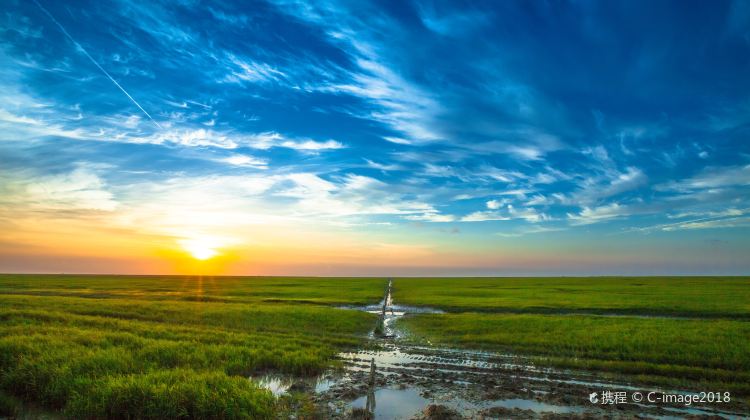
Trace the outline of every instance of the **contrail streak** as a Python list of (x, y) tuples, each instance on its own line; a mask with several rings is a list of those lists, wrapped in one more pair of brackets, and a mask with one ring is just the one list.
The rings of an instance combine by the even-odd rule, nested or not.
[(36, 5), (57, 25), (67, 38), (71, 40), (79, 50), (85, 54), (97, 68), (116, 85), (144, 114), (160, 129), (163, 129), (159, 124), (115, 79), (84, 49), (82, 45), (78, 43), (56, 19), (53, 15), (36, 0), (33, 0)]

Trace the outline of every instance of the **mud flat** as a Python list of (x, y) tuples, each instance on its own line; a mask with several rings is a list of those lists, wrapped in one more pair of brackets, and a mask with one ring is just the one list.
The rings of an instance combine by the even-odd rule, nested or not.
[(382, 344), (382, 349), (340, 354), (345, 366), (345, 372), (322, 392), (315, 395), (315, 400), (327, 417), (344, 419), (369, 407), (374, 418), (418, 418), (435, 406), (440, 406), (459, 418), (553, 418), (557, 417), (622, 418), (681, 418), (689, 416), (737, 419), (745, 417), (743, 408), (735, 405), (721, 410), (711, 407), (659, 406), (632, 403), (612, 405), (593, 404), (588, 400), (591, 392), (606, 390), (649, 393), (652, 389), (625, 383), (602, 381), (594, 373), (538, 368), (527, 359), (517, 356), (403, 345), (393, 342)]
[[(592, 392), (615, 391), (640, 392), (646, 395), (655, 388), (603, 379), (593, 372), (565, 370), (535, 366), (529, 358), (524, 356), (409, 344), (395, 320), (415, 313), (440, 312), (431, 308), (400, 306), (393, 303), (390, 283), (380, 304), (355, 309), (381, 314), (382, 327), (376, 327), (371, 336), (373, 348), (338, 354), (343, 369), (326, 373), (308, 385), (321, 417), (336, 419), (359, 418), (393, 419), (430, 418), (650, 418), (661, 419), (684, 418), (720, 418), (733, 419), (746, 418), (747, 408), (736, 402), (710, 407), (675, 405), (650, 405), (631, 402), (609, 405), (591, 402), (588, 397)], [(676, 393), (680, 390), (667, 390)]]

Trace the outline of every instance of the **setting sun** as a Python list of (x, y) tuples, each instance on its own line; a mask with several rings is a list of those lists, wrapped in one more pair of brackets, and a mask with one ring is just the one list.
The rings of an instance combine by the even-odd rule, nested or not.
[(217, 245), (212, 240), (203, 238), (197, 239), (189, 239), (180, 241), (180, 245), (194, 258), (202, 261), (207, 260), (219, 254), (216, 249)]

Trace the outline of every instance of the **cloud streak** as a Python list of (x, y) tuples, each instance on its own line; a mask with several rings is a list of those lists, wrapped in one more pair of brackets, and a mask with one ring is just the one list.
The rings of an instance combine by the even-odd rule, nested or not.
[(129, 94), (98, 62), (92, 57), (84, 47), (75, 40), (53, 15), (36, 0), (33, 0), (36, 5), (49, 17), (62, 32), (76, 47), (80, 51), (117, 87), (128, 99), (150, 119), (157, 128), (162, 129), (161, 125)]

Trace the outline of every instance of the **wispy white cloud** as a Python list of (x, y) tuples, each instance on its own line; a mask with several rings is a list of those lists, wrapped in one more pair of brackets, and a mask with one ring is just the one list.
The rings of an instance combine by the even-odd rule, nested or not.
[(668, 191), (687, 192), (691, 191), (750, 185), (750, 165), (738, 166), (710, 167), (704, 169), (696, 175), (692, 177), (677, 181), (672, 181), (657, 185), (653, 188), (659, 191)]
[(438, 223), (444, 223), (457, 221), (456, 220), (455, 216), (446, 214), (441, 214), (435, 211), (436, 212), (429, 212), (421, 214), (404, 216), (403, 218), (407, 220), (416, 221), (422, 221)]
[(276, 132), (248, 133), (217, 130), (209, 128), (166, 128), (152, 132), (143, 131), (142, 120), (138, 115), (109, 115), (98, 117), (97, 131), (92, 131), (92, 124), (69, 128), (71, 122), (77, 122), (77, 118), (67, 118), (56, 121), (49, 121), (42, 119), (50, 113), (46, 110), (28, 115), (19, 115), (4, 109), (0, 109), (0, 128), (5, 128), (6, 138), (20, 140), (44, 137), (61, 137), (80, 140), (111, 141), (126, 143), (166, 145), (188, 147), (206, 147), (224, 149), (235, 149), (243, 147), (265, 150), (277, 147), (291, 149), (305, 153), (314, 153), (345, 148), (344, 143), (331, 139), (319, 141), (307, 138), (288, 137)]
[(389, 136), (384, 136), (383, 139), (389, 142), (397, 144), (406, 145), (410, 145), (413, 143), (409, 140), (397, 137)]
[(434, 4), (423, 2), (417, 4), (421, 22), (428, 28), (438, 34), (445, 36), (462, 36), (477, 30), (490, 23), (487, 14), (478, 10), (460, 10), (455, 9), (447, 10), (440, 10), (436, 8)]
[(550, 216), (535, 209), (527, 207), (519, 209), (509, 204), (507, 207), (508, 212), (513, 218), (518, 219), (523, 219), (529, 222), (536, 223), (538, 222), (551, 220)]
[(592, 207), (583, 207), (579, 214), (568, 213), (568, 219), (575, 225), (580, 225), (591, 224), (622, 217), (629, 216), (631, 213), (627, 206), (623, 206), (617, 203), (611, 203), (611, 204), (590, 208)]
[(709, 220), (686, 222), (669, 226), (664, 226), (660, 229), (666, 231), (684, 230), (707, 229), (733, 228), (744, 227), (750, 227), (750, 217), (737, 217), (733, 218), (729, 218), (717, 220)]
[(385, 65), (381, 58), (377, 57), (370, 48), (353, 48), (352, 53), (359, 57), (354, 60), (359, 69), (359, 73), (352, 74), (348, 83), (338, 84), (330, 84), (318, 90), (330, 92), (344, 93), (362, 98), (373, 105), (372, 110), (360, 116), (381, 122), (395, 132), (403, 134), (399, 137), (391, 136), (384, 136), (385, 140), (393, 143), (404, 144), (412, 144), (416, 142), (426, 142), (440, 139), (441, 135), (435, 131), (434, 126), (431, 122), (440, 111), (440, 105), (432, 96), (415, 85), (408, 82), (393, 70)]
[(514, 182), (525, 178), (526, 176), (522, 173), (516, 170), (509, 170), (501, 169), (487, 165), (484, 165), (479, 169), (478, 174), (480, 176), (489, 178), (492, 180), (501, 182), (508, 183)]
[(596, 195), (600, 198), (604, 198), (617, 195), (624, 192), (632, 190), (646, 184), (648, 179), (644, 173), (639, 168), (633, 167), (628, 167), (625, 172), (619, 173), (610, 181), (609, 185), (606, 186)]
[(495, 233), (497, 236), (508, 237), (519, 237), (531, 234), (558, 232), (566, 230), (566, 228), (562, 227), (555, 227), (535, 225), (531, 225), (520, 229), (516, 229), (512, 231), (500, 232)]
[(304, 152), (316, 152), (320, 151), (341, 149), (345, 147), (343, 144), (335, 140), (318, 141), (305, 138), (289, 138), (277, 132), (266, 132), (264, 133), (244, 135), (238, 136), (238, 144), (257, 149), (266, 150), (275, 147), (282, 147)]
[(511, 204), (506, 204), (504, 209), (500, 210), (499, 202), (493, 200), (486, 203), (490, 210), (486, 211), (480, 211), (472, 213), (461, 218), (461, 221), (468, 222), (496, 221), (520, 219), (533, 223), (551, 220), (550, 216), (535, 209), (526, 207), (520, 208), (515, 207)]
[(509, 220), (513, 219), (509, 215), (505, 214), (495, 211), (477, 211), (469, 214), (461, 218), (461, 222), (472, 222), (495, 221), (500, 221)]
[(482, 142), (460, 143), (461, 147), (481, 155), (505, 154), (523, 161), (537, 161), (542, 159), (546, 155), (551, 152), (562, 150), (566, 148), (564, 144), (557, 136), (534, 129), (521, 128), (513, 130), (504, 130), (497, 133), (497, 136), (511, 138), (511, 141), (505, 140), (498, 140), (486, 142)]
[(225, 149), (236, 149), (239, 145), (238, 139), (229, 135), (205, 129), (194, 129), (192, 130), (172, 130), (157, 133), (151, 136), (136, 138), (136, 142), (156, 144), (161, 144), (170, 143), (188, 147), (213, 147)]
[(2, 140), (26, 140), (43, 137), (61, 137), (75, 139), (86, 139), (93, 138), (92, 133), (87, 133), (85, 129), (68, 127), (62, 122), (51, 122), (41, 119), (42, 115), (26, 116), (28, 115), (20, 115), (4, 110), (0, 109), (0, 128), (3, 132)]
[(441, 165), (430, 163), (424, 163), (423, 168), (423, 175), (430, 177), (448, 178), (453, 177), (460, 177), (459, 172), (454, 168), (450, 166), (446, 165)]
[(300, 217), (306, 216), (329, 217), (343, 217), (373, 215), (392, 215), (414, 220), (449, 221), (443, 217), (429, 204), (408, 199), (405, 195), (395, 190), (392, 186), (372, 177), (350, 174), (332, 179), (324, 179), (320, 175), (311, 173), (295, 173), (275, 176), (276, 186), (272, 192), (273, 196), (293, 198), (298, 201), (288, 209)]
[(648, 184), (648, 178), (641, 168), (633, 166), (628, 166), (622, 171), (611, 157), (606, 148), (600, 145), (593, 147), (588, 147), (582, 150), (581, 154), (591, 159), (586, 163), (589, 169), (586, 174), (578, 177), (578, 189), (561, 196), (560, 203), (571, 205), (593, 207), (600, 205), (602, 200), (636, 190)]
[(0, 18), (2, 21), (2, 26), (8, 31), (12, 31), (25, 38), (41, 38), (43, 35), (43, 28), (34, 24), (29, 17), (18, 14), (14, 15), (10, 13), (5, 13)]
[(444, 138), (436, 128), (436, 118), (443, 111), (438, 99), (429, 91), (405, 77), (387, 57), (387, 49), (379, 41), (383, 34), (396, 32), (399, 27), (384, 15), (379, 15), (377, 19), (362, 21), (343, 4), (332, 2), (311, 3), (299, 1), (288, 1), (278, 0), (280, 10), (324, 30), (331, 43), (336, 45), (350, 57), (355, 70), (339, 72), (344, 76), (343, 80), (331, 80), (313, 87), (314, 90), (358, 97), (370, 105), (368, 110), (351, 115), (380, 122), (398, 135), (384, 135), (386, 141), (403, 144), (430, 142)]
[(3, 109), (0, 109), (0, 122), (15, 124), (31, 125), (38, 126), (44, 124), (39, 120), (22, 115), (16, 115)]
[(285, 73), (268, 64), (240, 58), (232, 54), (228, 55), (228, 62), (230, 65), (229, 73), (221, 80), (230, 83), (248, 83), (271, 82), (275, 82), (283, 80), (287, 77)]
[(236, 154), (223, 158), (219, 159), (220, 161), (231, 165), (244, 167), (248, 167), (260, 169), (268, 169), (268, 160), (259, 158), (252, 156), (241, 154)]
[(672, 223), (660, 224), (650, 226), (629, 228), (628, 230), (633, 231), (647, 232), (656, 231), (673, 231), (703, 229), (726, 228), (746, 227), (750, 225), (750, 218), (746, 217), (750, 209), (738, 209), (735, 208), (722, 211), (712, 212), (711, 211), (702, 213), (697, 212), (683, 213), (674, 217), (686, 217), (700, 215), (704, 216), (689, 220), (685, 220)]
[(364, 158), (365, 162), (366, 162), (368, 167), (384, 171), (395, 171), (405, 169), (401, 165), (395, 164), (388, 164), (378, 163), (371, 160)]
[(23, 178), (15, 177), (5, 174), (6, 180), (12, 191), (6, 191), (13, 206), (22, 206), (31, 211), (58, 211), (75, 210), (112, 212), (120, 205), (99, 173), (108, 168), (94, 165), (77, 164), (71, 171), (48, 175), (40, 175), (27, 172)]
[(490, 200), (486, 202), (487, 209), (496, 210), (503, 206), (505, 204), (503, 201), (497, 200)]
[(318, 141), (308, 139), (304, 140), (285, 140), (277, 144), (281, 147), (292, 149), (299, 151), (308, 151), (312, 152), (324, 150), (332, 150), (345, 148), (343, 144), (335, 140)]
[(735, 208), (726, 209), (715, 211), (711, 210), (697, 211), (686, 211), (674, 214), (669, 214), (666, 216), (670, 219), (678, 219), (690, 217), (713, 218), (733, 216), (739, 216), (743, 215), (746, 210), (743, 210)]
[(528, 194), (533, 192), (532, 190), (519, 188), (520, 189), (510, 189), (496, 192), (497, 195), (506, 196), (515, 196), (523, 198)]
[(224, 24), (235, 25), (242, 27), (247, 24), (251, 20), (247, 15), (228, 12), (215, 7), (208, 7), (207, 9), (212, 17)]

